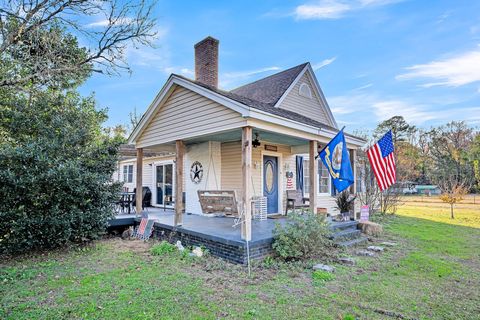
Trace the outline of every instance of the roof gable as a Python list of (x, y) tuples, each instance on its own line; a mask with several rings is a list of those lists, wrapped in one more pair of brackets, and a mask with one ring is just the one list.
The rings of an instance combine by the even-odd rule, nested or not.
[[(322, 99), (323, 94), (318, 89), (315, 83), (314, 74), (307, 68), (296, 80), (275, 107), (306, 115), (316, 121), (336, 128), (336, 124), (332, 116), (326, 103), (325, 99)], [(305, 89), (302, 95), (301, 89)], [(310, 92), (310, 96), (304, 94)]]
[(229, 92), (263, 103), (275, 105), (284, 94), (290, 86), (304, 69), (308, 63), (305, 63), (286, 70), (234, 89)]

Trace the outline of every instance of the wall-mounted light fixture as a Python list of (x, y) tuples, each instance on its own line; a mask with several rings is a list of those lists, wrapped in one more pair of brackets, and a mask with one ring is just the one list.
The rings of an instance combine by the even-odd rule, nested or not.
[(258, 133), (255, 133), (256, 138), (252, 141), (252, 146), (255, 148), (259, 147), (261, 144), (259, 140), (258, 139)]

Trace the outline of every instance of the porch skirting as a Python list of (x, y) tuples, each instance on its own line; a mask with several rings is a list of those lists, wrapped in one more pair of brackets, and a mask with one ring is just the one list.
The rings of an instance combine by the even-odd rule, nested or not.
[[(165, 240), (171, 243), (176, 243), (179, 239), (184, 246), (199, 246), (208, 250), (210, 254), (224, 259), (231, 262), (239, 264), (247, 264), (247, 247), (245, 241), (228, 239), (210, 235), (194, 231), (157, 222), (155, 222), (153, 236), (160, 240)], [(273, 238), (249, 241), (250, 256), (251, 260), (260, 260), (273, 253), (272, 244)]]

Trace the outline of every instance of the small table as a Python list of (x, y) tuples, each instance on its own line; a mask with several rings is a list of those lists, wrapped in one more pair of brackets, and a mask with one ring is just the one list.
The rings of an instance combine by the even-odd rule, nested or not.
[(135, 192), (123, 192), (121, 193), (122, 199), (122, 212), (127, 204), (128, 207), (127, 211), (129, 215), (130, 214), (132, 210), (132, 206), (135, 196)]

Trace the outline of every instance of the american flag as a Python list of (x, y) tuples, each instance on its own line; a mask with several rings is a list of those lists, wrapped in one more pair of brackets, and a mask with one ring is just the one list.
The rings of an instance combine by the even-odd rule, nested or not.
[(377, 143), (367, 150), (367, 155), (369, 159), (370, 163), (375, 175), (378, 185), (381, 191), (385, 190), (396, 182), (396, 168), (394, 154), (394, 147), (392, 139), (392, 134), (389, 130)]

